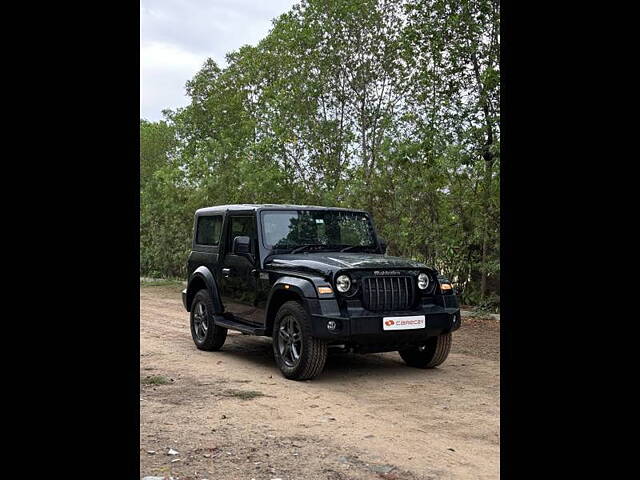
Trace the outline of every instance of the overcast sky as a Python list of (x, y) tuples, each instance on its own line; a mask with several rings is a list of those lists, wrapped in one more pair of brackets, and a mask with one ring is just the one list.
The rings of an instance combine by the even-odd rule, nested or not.
[(141, 0), (140, 117), (154, 122), (162, 118), (161, 110), (168, 108), (174, 109), (187, 104), (184, 85), (200, 69), (206, 58), (211, 57), (222, 67), (226, 65), (225, 54), (247, 44), (254, 45), (268, 33), (272, 19), (289, 10), (298, 1), (290, 0)]

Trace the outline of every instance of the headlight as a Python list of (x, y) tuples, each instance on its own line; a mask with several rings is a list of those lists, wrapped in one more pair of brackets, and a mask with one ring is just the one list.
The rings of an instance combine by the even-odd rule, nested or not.
[(351, 285), (351, 279), (346, 275), (341, 275), (336, 278), (336, 287), (339, 292), (344, 293), (348, 291), (350, 289)]
[(426, 290), (429, 285), (429, 277), (428, 275), (424, 273), (420, 273), (418, 276), (418, 288), (422, 290)]

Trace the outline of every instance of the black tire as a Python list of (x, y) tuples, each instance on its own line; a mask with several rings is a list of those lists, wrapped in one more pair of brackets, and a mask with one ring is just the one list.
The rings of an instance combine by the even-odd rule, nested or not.
[(197, 292), (193, 299), (190, 311), (190, 327), (193, 340), (198, 349), (208, 351), (216, 351), (220, 349), (226, 340), (227, 333), (227, 329), (214, 324), (214, 305), (211, 296), (207, 290), (203, 289)]
[[(327, 343), (312, 336), (311, 319), (300, 303), (292, 300), (283, 304), (278, 311), (274, 322), (272, 338), (275, 361), (285, 377), (294, 380), (303, 380), (310, 379), (320, 374), (324, 368), (327, 356)], [(287, 341), (281, 334), (281, 326), (287, 334), (287, 328), (292, 324), (296, 325), (299, 333), (299, 340), (294, 341), (287, 351), (285, 345)], [(298, 357), (296, 360), (293, 353), (298, 350)]]
[(409, 348), (399, 351), (400, 357), (410, 366), (420, 368), (433, 368), (438, 366), (446, 360), (450, 351), (452, 340), (452, 333), (448, 333), (427, 339), (424, 345)]

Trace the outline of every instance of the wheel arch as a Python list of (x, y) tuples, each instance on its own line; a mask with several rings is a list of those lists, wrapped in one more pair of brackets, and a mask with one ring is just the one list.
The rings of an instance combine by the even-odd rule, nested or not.
[(186, 294), (187, 298), (186, 302), (187, 310), (190, 311), (194, 296), (199, 290), (204, 289), (208, 291), (211, 295), (216, 312), (214, 313), (222, 313), (223, 309), (219, 294), (216, 280), (209, 268), (200, 265), (192, 274), (188, 282), (187, 290)]
[(307, 313), (311, 316), (311, 312), (308, 297), (317, 298), (313, 284), (307, 280), (294, 277), (283, 277), (274, 284), (270, 293), (265, 314), (265, 329), (268, 336), (272, 335), (273, 326), (276, 315), (281, 306), (288, 301), (296, 301), (301, 304)]

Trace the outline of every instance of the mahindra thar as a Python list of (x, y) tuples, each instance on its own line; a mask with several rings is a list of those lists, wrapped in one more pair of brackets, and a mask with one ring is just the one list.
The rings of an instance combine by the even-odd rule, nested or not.
[(286, 378), (300, 380), (313, 378), (322, 372), (330, 346), (358, 353), (397, 351), (409, 366), (432, 369), (444, 362), (450, 350), (453, 331), (460, 327), (461, 319), (458, 300), (450, 282), (436, 271), (417, 261), (385, 255), (386, 245), (377, 234), (371, 216), (365, 211), (351, 209), (290, 205), (247, 205), (220, 206), (198, 209), (195, 214), (192, 247), (188, 260), (188, 284), (182, 295), (184, 307), (190, 314), (191, 335), (197, 348), (210, 351), (218, 350), (223, 346), (229, 328), (247, 334), (271, 337), (275, 361)]

